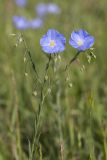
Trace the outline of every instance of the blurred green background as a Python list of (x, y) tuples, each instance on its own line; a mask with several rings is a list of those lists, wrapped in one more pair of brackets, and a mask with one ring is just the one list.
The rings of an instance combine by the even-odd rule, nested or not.
[[(43, 28), (36, 30), (29, 29), (29, 30), (20, 31), (15, 28), (12, 23), (12, 15), (23, 15), (29, 18), (34, 18), (35, 16), (34, 6), (40, 2), (39, 0), (29, 0), (28, 6), (22, 9), (18, 7), (10, 0), (0, 0), (0, 39), (1, 37), (0, 46), (0, 160), (24, 160), (28, 159), (28, 138), (31, 142), (34, 128), (34, 122), (35, 112), (38, 108), (40, 88), (38, 84), (35, 85), (33, 70), (29, 61), (24, 64), (24, 57), (25, 51), (23, 43), (18, 43), (18, 37), (22, 31), (32, 55), (33, 60), (40, 75), (41, 78), (44, 73), (47, 57), (43, 53), (39, 44), (40, 39), (44, 33), (46, 33), (49, 28), (55, 28), (66, 36), (67, 40), (66, 51), (60, 55), (61, 59), (59, 63), (63, 66), (68, 62), (71, 57), (73, 57), (76, 51), (68, 44), (71, 31), (82, 28), (86, 30), (95, 37), (94, 54), (96, 55), (96, 59), (92, 58), (90, 65), (87, 59), (87, 53), (82, 53), (77, 61), (73, 63), (69, 70), (69, 85), (65, 80), (66, 75), (62, 75), (60, 71), (57, 73), (57, 77), (62, 77), (61, 82), (56, 83), (55, 75), (52, 75), (50, 68), (51, 82), (54, 85), (51, 93), (46, 96), (43, 110), (40, 131), (40, 139), (37, 153), (38, 155), (38, 159), (42, 160), (107, 160), (107, 52), (107, 0), (65, 0), (41, 1), (45, 3), (52, 2), (57, 4), (61, 9), (61, 14), (57, 15), (47, 15), (44, 20), (44, 24)], [(46, 89), (49, 89), (49, 84), (47, 84)], [(35, 92), (37, 92), (37, 96), (33, 96)], [(25, 71), (29, 75), (25, 76)], [(12, 35), (16, 33), (16, 37)]]

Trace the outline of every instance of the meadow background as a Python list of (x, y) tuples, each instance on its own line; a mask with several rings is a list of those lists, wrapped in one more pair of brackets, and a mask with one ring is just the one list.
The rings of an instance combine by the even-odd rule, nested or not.
[[(107, 160), (107, 0), (93, 0), (55, 0), (51, 1), (47, 0), (42, 2), (46, 3), (51, 2), (56, 3), (61, 9), (61, 13), (58, 15), (54, 15), (50, 14), (45, 17), (43, 27), (37, 30), (30, 29), (22, 31), (16, 29), (12, 22), (12, 15), (23, 15), (29, 18), (35, 17), (34, 6), (40, 2), (39, 0), (29, 0), (29, 4), (23, 9), (18, 7), (10, 0), (0, 0), (0, 80), (0, 160), (28, 160), (28, 138), (32, 143), (32, 137), (34, 130), (34, 121), (35, 113), (38, 108), (40, 87), (37, 83), (35, 86), (34, 75), (30, 61), (26, 64), (24, 60), (25, 49), (23, 43), (18, 43), (18, 38), (21, 32), (24, 36), (27, 44), (31, 52), (32, 58), (41, 77), (44, 75), (45, 66), (48, 58), (43, 53), (39, 44), (40, 39), (44, 33), (46, 33), (49, 28), (55, 28), (66, 36), (67, 40), (66, 50), (60, 54), (61, 58), (58, 63), (64, 65), (68, 62), (71, 57), (73, 57), (76, 51), (68, 43), (71, 31), (82, 28), (86, 30), (95, 37), (94, 54), (96, 55), (96, 59), (92, 58), (92, 60), (89, 64), (87, 58), (87, 53), (83, 53), (80, 55), (78, 60), (73, 63), (69, 70), (69, 75), (70, 79), (68, 84), (65, 80), (66, 75), (62, 75), (60, 71), (57, 73), (57, 77), (61, 77), (61, 81), (56, 82), (56, 79), (51, 70), (49, 72), (51, 79), (50, 83), (54, 84), (51, 92), (46, 97), (41, 118), (40, 133), (40, 139), (36, 153), (38, 157), (37, 160)], [(46, 90), (50, 89), (49, 85), (47, 82)], [(16, 33), (16, 37), (12, 35)]]

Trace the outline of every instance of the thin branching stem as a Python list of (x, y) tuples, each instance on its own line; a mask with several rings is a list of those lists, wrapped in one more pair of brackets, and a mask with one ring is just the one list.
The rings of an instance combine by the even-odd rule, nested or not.
[(39, 77), (34, 63), (32, 58), (30, 50), (29, 50), (25, 40), (23, 36), (24, 35), (21, 35), (22, 39), (23, 40), (25, 49), (27, 54), (28, 54), (30, 61), (32, 65), (32, 69), (34, 70), (36, 76), (36, 80), (38, 80), (40, 82), (41, 86), (40, 101), (38, 109), (38, 111), (39, 112), (35, 113), (35, 124), (34, 133), (33, 142), (31, 146), (31, 148), (29, 160), (33, 160), (34, 158), (35, 153), (36, 149), (37, 141), (38, 143), (40, 135), (38, 133), (39, 128), (40, 124), (40, 119), (42, 111), (44, 100), (45, 96), (44, 98), (44, 94), (43, 91), (44, 93), (44, 88), (46, 81), (46, 77), (50, 64), (51, 59), (51, 55), (48, 56), (48, 61), (45, 68), (45, 72), (43, 80), (43, 82), (41, 81)]
[(75, 55), (69, 62), (66, 66), (64, 70), (64, 71), (68, 71), (67, 70), (72, 63), (77, 59), (80, 53), (80, 51), (78, 51)]
[(35, 152), (36, 145), (39, 139), (40, 134), (39, 136), (38, 133), (38, 132), (40, 124), (40, 119), (42, 111), (44, 100), (45, 96), (44, 98), (44, 94), (43, 91), (44, 93), (44, 88), (46, 81), (46, 76), (50, 65), (51, 59), (51, 55), (50, 55), (47, 63), (45, 69), (45, 74), (44, 75), (42, 87), (41, 86), (40, 100), (38, 111), (36, 114), (35, 119), (35, 128), (33, 141), (32, 145), (31, 154), (31, 160), (33, 160), (33, 159)]
[(33, 70), (36, 76), (36, 80), (38, 80), (41, 84), (41, 81), (39, 77), (38, 73), (36, 69), (36, 67), (33, 61), (30, 50), (29, 49), (25, 40), (25, 39), (21, 33), (22, 41), (23, 39), (25, 49), (27, 54), (28, 54), (32, 67)]

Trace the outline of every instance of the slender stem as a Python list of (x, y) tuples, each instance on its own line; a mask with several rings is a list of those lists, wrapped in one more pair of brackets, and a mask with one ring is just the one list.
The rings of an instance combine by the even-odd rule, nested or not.
[(32, 67), (33, 71), (35, 72), (36, 78), (40, 83), (41, 81), (37, 72), (36, 67), (33, 61), (30, 50), (29, 49), (24, 38), (22, 34), (21, 33), (22, 40), (23, 40), (26, 52), (28, 54)]
[(77, 59), (80, 53), (80, 51), (78, 51), (75, 55), (69, 62), (66, 66), (64, 70), (65, 72), (71, 64)]
[(46, 65), (44, 78), (43, 79), (43, 84), (41, 88), (40, 101), (39, 105), (38, 112), (36, 115), (35, 120), (35, 131), (33, 140), (32, 149), (31, 159), (33, 159), (35, 153), (35, 149), (37, 140), (39, 140), (38, 136), (37, 138), (38, 134), (38, 131), (40, 123), (40, 119), (42, 111), (43, 106), (42, 108), (44, 101), (44, 93), (43, 95), (44, 88), (46, 81), (46, 77), (50, 64), (51, 59), (51, 55), (50, 54), (49, 59)]
[(31, 54), (29, 50), (27, 50), (27, 52), (29, 56), (32, 66), (33, 69), (36, 74), (37, 78), (39, 78), (38, 73), (37, 73), (35, 65), (32, 59), (32, 58)]
[[(57, 92), (57, 101), (58, 115), (58, 121), (59, 133), (59, 137), (60, 151), (60, 159), (63, 160), (64, 160), (64, 147), (63, 136), (62, 129), (61, 116), (61, 111), (60, 100), (61, 88), (59, 88)], [(61, 87), (60, 85), (59, 87)]]

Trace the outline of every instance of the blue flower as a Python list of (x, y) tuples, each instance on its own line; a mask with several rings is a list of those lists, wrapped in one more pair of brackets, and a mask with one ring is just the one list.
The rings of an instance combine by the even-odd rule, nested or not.
[(46, 53), (51, 54), (58, 53), (64, 51), (65, 47), (66, 39), (64, 36), (54, 29), (49, 29), (47, 33), (42, 37), (40, 41), (40, 45), (42, 46), (42, 50)]
[(27, 0), (15, 0), (16, 5), (18, 5), (20, 7), (25, 7), (27, 3)]
[(22, 30), (29, 28), (29, 24), (28, 20), (24, 17), (20, 16), (13, 16), (13, 22), (16, 28)]
[(47, 14), (47, 13), (51, 13), (56, 14), (60, 13), (60, 9), (59, 6), (53, 3), (46, 4), (44, 3), (39, 3), (36, 7), (35, 9), (38, 16), (43, 16)]
[(69, 44), (73, 47), (77, 49), (79, 51), (84, 51), (92, 47), (94, 43), (95, 40), (93, 36), (92, 36), (86, 31), (81, 29), (77, 31), (74, 31), (71, 33), (71, 37), (69, 41)]
[(30, 28), (35, 29), (41, 28), (43, 25), (43, 20), (39, 18), (36, 18), (34, 19), (30, 21), (29, 20), (29, 24)]
[(59, 14), (60, 13), (60, 9), (59, 6), (53, 3), (49, 3), (47, 6), (47, 9), (48, 13)]
[(47, 13), (47, 5), (44, 3), (39, 3), (36, 7), (35, 9), (38, 16), (41, 16), (39, 17), (46, 15)]

